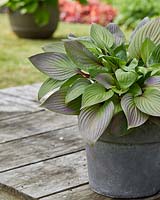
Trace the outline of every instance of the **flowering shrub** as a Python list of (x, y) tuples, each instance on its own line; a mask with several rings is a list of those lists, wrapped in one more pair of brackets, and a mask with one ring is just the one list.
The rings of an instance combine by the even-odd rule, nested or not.
[(89, 24), (95, 22), (93, 23), (98, 23), (104, 25), (108, 24), (110, 22), (115, 18), (117, 13), (115, 9), (110, 5), (104, 4), (106, 3), (99, 2), (99, 0), (89, 0), (88, 3), (89, 4), (83, 5), (78, 2), (66, 0), (61, 0), (59, 1), (60, 7), (60, 12), (61, 10), (60, 18), (62, 21), (71, 22), (85, 23)]

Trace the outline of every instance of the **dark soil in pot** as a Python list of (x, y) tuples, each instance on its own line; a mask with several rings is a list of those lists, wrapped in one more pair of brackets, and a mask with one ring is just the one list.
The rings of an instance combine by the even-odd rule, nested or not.
[[(156, 124), (156, 119), (147, 121), (144, 125), (138, 128), (132, 130), (132, 132), (128, 135), (119, 137), (115, 135), (116, 131), (121, 131), (125, 127), (124, 118), (121, 114), (117, 119), (113, 119), (112, 122), (106, 131), (97, 143), (93, 146), (88, 145), (86, 149), (87, 153), (88, 164), (89, 178), (91, 188), (98, 193), (107, 196), (117, 198), (142, 198), (154, 195), (160, 192), (160, 125)], [(111, 136), (111, 131), (115, 132)]]
[(14, 33), (19, 37), (23, 38), (40, 39), (45, 39), (50, 38), (56, 29), (59, 21), (59, 11), (58, 7), (51, 7), (51, 5), (48, 9), (48, 12), (50, 12), (50, 18), (48, 24), (44, 26), (40, 26), (36, 24), (34, 17), (32, 14), (25, 14), (23, 15), (19, 12), (18, 11), (14, 12), (9, 12), (9, 17), (11, 26)]

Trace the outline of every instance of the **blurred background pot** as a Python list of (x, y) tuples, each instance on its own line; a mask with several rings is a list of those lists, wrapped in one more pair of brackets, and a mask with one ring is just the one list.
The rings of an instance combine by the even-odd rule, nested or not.
[(56, 29), (59, 21), (59, 10), (58, 5), (53, 7), (51, 6), (47, 8), (49, 13), (50, 13), (50, 17), (48, 23), (45, 25), (38, 25), (36, 22), (33, 14), (22, 14), (18, 11), (10, 11), (9, 14), (10, 23), (13, 31), (16, 35), (23, 38), (42, 39), (50, 38)]
[[(126, 123), (123, 115), (121, 114), (113, 119), (109, 127), (104, 133), (98, 142), (93, 146), (88, 146), (86, 147), (88, 163), (89, 179), (90, 185), (93, 190), (98, 193), (107, 196), (117, 198), (139, 198), (151, 196), (157, 194), (160, 190), (160, 127), (159, 123), (156, 123), (156, 117), (152, 120), (147, 121), (143, 126), (133, 129), (129, 135), (121, 136), (116, 136), (118, 130), (122, 134), (125, 129)], [(110, 133), (113, 131), (113, 134)]]

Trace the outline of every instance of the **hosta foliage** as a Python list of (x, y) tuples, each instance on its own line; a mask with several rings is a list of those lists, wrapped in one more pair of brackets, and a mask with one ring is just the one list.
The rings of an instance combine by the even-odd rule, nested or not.
[(41, 71), (49, 76), (40, 89), (39, 94), (40, 99), (48, 93), (52, 91), (51, 95), (41, 104), (49, 110), (65, 114), (74, 114), (79, 115), (79, 128), (86, 142), (91, 143), (95, 143), (107, 128), (114, 116), (123, 112), (125, 116), (128, 125), (128, 129), (137, 127), (142, 125), (148, 120), (150, 116), (160, 117), (160, 18), (152, 20), (145, 19), (132, 34), (128, 45), (123, 33), (116, 24), (111, 24), (105, 27), (95, 24), (91, 25), (90, 36), (77, 38), (71, 34), (67, 40), (45, 47), (44, 50), (46, 52), (34, 56), (30, 58), (31, 62)]

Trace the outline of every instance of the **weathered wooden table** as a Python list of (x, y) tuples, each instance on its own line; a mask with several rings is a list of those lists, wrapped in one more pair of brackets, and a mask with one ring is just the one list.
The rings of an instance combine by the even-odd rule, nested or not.
[[(37, 92), (40, 85), (38, 83), (30, 86), (17, 87), (0, 90), (0, 200), (32, 200), (36, 199), (47, 200), (111, 200), (111, 198), (107, 198), (99, 195), (93, 192), (89, 189), (84, 144), (79, 134), (77, 126), (77, 118), (72, 116), (65, 116), (47, 111), (39, 107), (36, 98)], [(28, 195), (19, 194), (13, 189), (7, 187), (3, 184), (10, 186)], [(147, 200), (154, 200), (153, 196)], [(14, 198), (10, 198), (13, 194)]]
[[(83, 142), (79, 135), (77, 124), (77, 118), (72, 116), (67, 116), (61, 115), (47, 111), (39, 107), (36, 101), (36, 97), (39, 84), (35, 84), (30, 86), (17, 87), (0, 90), (0, 183), (8, 185), (32, 197), (43, 200), (102, 200), (109, 199), (96, 194), (89, 189), (87, 171), (86, 160)], [(29, 198), (23, 198), (27, 200)]]

